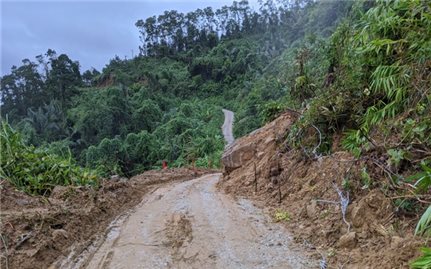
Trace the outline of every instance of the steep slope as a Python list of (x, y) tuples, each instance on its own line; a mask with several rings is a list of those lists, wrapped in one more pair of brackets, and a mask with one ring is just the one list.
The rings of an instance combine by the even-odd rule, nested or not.
[[(407, 217), (398, 214), (393, 206), (392, 198), (385, 195), (381, 189), (367, 189), (361, 183), (361, 163), (348, 153), (339, 151), (328, 156), (324, 156), (313, 159), (307, 159), (299, 152), (288, 148), (283, 144), (286, 133), (297, 117), (297, 113), (287, 112), (268, 124), (246, 136), (236, 140), (225, 152), (223, 156), (224, 171), (222, 180), (219, 184), (220, 188), (236, 197), (245, 197), (255, 200), (258, 205), (274, 212), (287, 212), (291, 219), (286, 224), (295, 236), (296, 241), (306, 246), (312, 251), (319, 253), (323, 262), (334, 268), (341, 266), (349, 266), (343, 268), (407, 268), (409, 260), (418, 255), (417, 249), (426, 242), (413, 237), (413, 229), (417, 220), (414, 216)], [(344, 219), (342, 214), (343, 208), (346, 209)]]

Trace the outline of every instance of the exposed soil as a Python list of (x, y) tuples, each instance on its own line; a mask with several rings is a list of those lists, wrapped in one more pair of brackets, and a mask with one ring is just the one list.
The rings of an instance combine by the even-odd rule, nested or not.
[(95, 241), (104, 236), (110, 223), (117, 217), (140, 202), (145, 194), (161, 185), (170, 182), (194, 178), (210, 171), (186, 169), (171, 169), (160, 171), (150, 171), (129, 180), (105, 180), (98, 190), (84, 187), (56, 187), (50, 197), (30, 196), (14, 189), (11, 185), (4, 181), (0, 184), (1, 198), (1, 240), (0, 244), (1, 256), (1, 268), (49, 268), (61, 267), (61, 263), (52, 264), (57, 260), (61, 261), (67, 257), (76, 258)]
[[(222, 159), (226, 166), (222, 179), (220, 174), (203, 175), (212, 171), (189, 169), (176, 169), (146, 172), (129, 180), (121, 179), (103, 181), (99, 189), (80, 187), (56, 187), (49, 198), (33, 197), (16, 190), (6, 182), (0, 183), (1, 203), (1, 268), (236, 268), (407, 268), (409, 262), (426, 242), (412, 235), (417, 216), (396, 211), (389, 193), (381, 184), (367, 186), (360, 180), (360, 168), (364, 165), (345, 152), (338, 152), (329, 156), (312, 159), (304, 157), (301, 153), (282, 146), (285, 135), (297, 116), (287, 112), (264, 127), (234, 142), (232, 134), (233, 113), (225, 110), (225, 121), (222, 130), (229, 144)], [(342, 215), (342, 199), (349, 202), (344, 219)], [(377, 180), (379, 173), (370, 173)]]
[[(234, 168), (225, 170), (224, 175), (218, 186), (226, 192), (238, 198), (245, 197), (254, 201), (260, 207), (273, 213), (277, 210), (288, 213), (290, 218), (286, 225), (295, 238), (296, 242), (305, 246), (331, 268), (407, 268), (410, 260), (419, 255), (418, 249), (427, 243), (423, 240), (413, 236), (414, 227), (418, 219), (416, 215), (403, 215), (396, 212), (392, 200), (382, 187), (385, 184), (380, 184), (376, 187), (366, 187), (361, 181), (360, 168), (363, 163), (356, 162), (350, 154), (345, 152), (338, 152), (332, 155), (311, 160), (303, 157), (299, 152), (282, 147), (282, 141), (291, 124), (295, 119), (295, 115), (287, 113), (264, 127), (243, 138), (236, 140), (229, 151), (242, 150), (241, 167), (235, 168), (236, 162), (231, 163)], [(342, 217), (340, 199), (337, 188), (343, 192), (343, 196), (349, 198), (346, 215), (346, 224)], [(248, 150), (250, 144), (255, 150)], [(251, 156), (248, 152), (254, 152)]]
[[(115, 223), (115, 227), (94, 252), (87, 253), (83, 267), (88, 268), (233, 268), (311, 268), (316, 267), (315, 259), (306, 256), (304, 250), (296, 247), (288, 233), (281, 225), (275, 223), (252, 204), (244, 199), (236, 201), (216, 190), (215, 185), (220, 178), (220, 174), (212, 174), (188, 181), (163, 186), (146, 196), (142, 202), (122, 220)], [(61, 268), (77, 268), (73, 266), (64, 266)], [(77, 265), (75, 261), (69, 264)]]

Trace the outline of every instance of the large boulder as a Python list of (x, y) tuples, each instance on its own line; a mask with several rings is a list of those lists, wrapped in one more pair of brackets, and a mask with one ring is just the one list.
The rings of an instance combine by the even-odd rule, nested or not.
[(242, 143), (234, 143), (229, 146), (225, 151), (222, 157), (222, 162), (226, 171), (231, 171), (243, 166), (243, 165), (249, 161), (254, 157), (255, 153), (255, 145), (251, 143), (244, 144)]
[[(245, 136), (236, 140), (226, 148), (222, 157), (222, 161), (225, 171), (228, 173), (236, 169), (244, 166), (252, 160), (262, 160), (265, 156), (269, 157), (275, 154), (276, 150), (276, 145), (278, 140), (282, 141), (288, 129), (297, 117), (294, 113), (287, 111), (275, 120)], [(274, 171), (270, 173), (279, 175), (279, 171)]]

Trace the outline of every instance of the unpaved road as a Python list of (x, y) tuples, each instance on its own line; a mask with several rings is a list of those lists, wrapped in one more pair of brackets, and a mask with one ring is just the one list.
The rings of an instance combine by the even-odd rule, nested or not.
[[(93, 243), (86, 253), (82, 253), (77, 260), (64, 260), (60, 268), (116, 269), (127, 268), (133, 269), (140, 268), (156, 269), (160, 268), (199, 269), (221, 268), (225, 269), (278, 268), (315, 268), (316, 264), (309, 261), (300, 250), (295, 250), (290, 236), (282, 226), (275, 223), (249, 201), (242, 199), (236, 201), (216, 189), (216, 184), (222, 174), (212, 174), (188, 181), (160, 186), (147, 195), (135, 209), (122, 216), (111, 225), (109, 233), (102, 241)], [(234, 113), (224, 109), (225, 119), (222, 130), (228, 145), (233, 143), (232, 127)]]
[(274, 268), (315, 268), (314, 264), (307, 262), (307, 258), (291, 246), (291, 238), (282, 226), (273, 222), (247, 200), (236, 201), (216, 190), (215, 186), (221, 175), (217, 173), (188, 181), (162, 187), (149, 194), (134, 211), (130, 212), (128, 217), (122, 222), (116, 224), (97, 251), (89, 256), (90, 261), (85, 268), (150, 268)]
[(222, 109), (223, 113), (224, 113), (225, 119), (224, 123), (222, 127), (222, 131), (225, 139), (227, 141), (227, 145), (229, 145), (233, 143), (234, 141), (233, 131), (233, 127), (234, 113), (231, 111), (224, 109)]

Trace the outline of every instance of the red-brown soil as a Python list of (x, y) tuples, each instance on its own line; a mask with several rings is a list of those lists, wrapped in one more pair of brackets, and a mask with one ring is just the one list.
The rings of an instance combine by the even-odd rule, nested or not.
[[(286, 148), (282, 142), (291, 125), (295, 120), (295, 115), (287, 113), (262, 128), (236, 141), (233, 146), (241, 152), (236, 159), (242, 162), (239, 168), (225, 170), (223, 179), (219, 182), (219, 188), (236, 197), (244, 197), (256, 201), (257, 205), (267, 210), (270, 215), (276, 212), (287, 212), (290, 217), (286, 224), (298, 243), (304, 244), (331, 268), (408, 268), (409, 262), (419, 255), (419, 248), (426, 244), (425, 240), (413, 236), (414, 228), (418, 220), (418, 214), (407, 215), (397, 212), (392, 199), (393, 194), (385, 188), (384, 178), (373, 178), (376, 184), (367, 188), (361, 181), (360, 172), (366, 161), (356, 161), (349, 153), (340, 151), (328, 156), (313, 159), (305, 158), (300, 152)], [(349, 192), (349, 202), (345, 218), (350, 227), (342, 220), (340, 198), (336, 188), (343, 191), (345, 197)], [(226, 165), (236, 166), (228, 161), (236, 160), (226, 155)], [(250, 155), (249, 145), (254, 145), (255, 151)]]
[(158, 185), (180, 180), (191, 179), (210, 172), (205, 170), (187, 169), (183, 168), (158, 171), (149, 171), (128, 180), (105, 180), (97, 190), (88, 187), (56, 187), (49, 197), (31, 196), (17, 190), (5, 181), (1, 182), (0, 188), (1, 194), (1, 240), (0, 244), (1, 258), (1, 268), (47, 268), (56, 261), (70, 255), (72, 243), (79, 254), (79, 248), (84, 249), (98, 236), (106, 232), (106, 229), (113, 219), (139, 203), (142, 199), (143, 195)]

